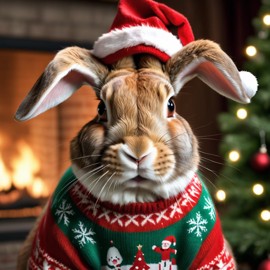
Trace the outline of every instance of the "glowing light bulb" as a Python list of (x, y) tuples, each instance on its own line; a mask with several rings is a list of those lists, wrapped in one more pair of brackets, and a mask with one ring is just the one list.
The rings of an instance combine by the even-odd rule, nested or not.
[(266, 14), (263, 18), (263, 23), (268, 26), (270, 26), (270, 14)]
[(239, 108), (236, 113), (237, 117), (242, 120), (246, 119), (248, 114), (246, 109), (242, 108)]
[(257, 54), (257, 50), (255, 46), (251, 45), (247, 47), (246, 50), (246, 54), (251, 57), (253, 57)]
[(216, 199), (221, 202), (226, 200), (226, 192), (223, 190), (218, 190), (216, 193)]
[(264, 210), (260, 213), (262, 214), (260, 215), (262, 220), (265, 221), (270, 221), (270, 211), (268, 210)]
[(252, 189), (254, 194), (259, 196), (263, 194), (264, 192), (264, 187), (260, 184), (255, 184)]
[(229, 154), (229, 160), (233, 162), (237, 162), (240, 158), (240, 153), (238, 151), (234, 150), (232, 150)]

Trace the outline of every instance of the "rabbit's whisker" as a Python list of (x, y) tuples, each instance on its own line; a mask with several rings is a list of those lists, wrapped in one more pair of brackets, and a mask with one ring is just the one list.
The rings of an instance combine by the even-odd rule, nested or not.
[(187, 133), (186, 131), (181, 133), (180, 133), (177, 135), (171, 138), (164, 142), (166, 144), (176, 139), (181, 136), (182, 136)]
[(221, 158), (221, 156), (217, 154), (210, 153), (200, 150), (199, 151), (200, 153), (206, 155), (216, 157)]
[(70, 159), (73, 161), (73, 160), (77, 160), (86, 158), (91, 157), (98, 157), (102, 155), (87, 155), (83, 156)]
[(203, 138), (205, 137), (200, 138), (199, 136), (199, 141), (203, 141), (201, 140), (208, 141), (219, 141), (217, 142), (223, 141), (221, 139), (217, 138), (209, 138), (207, 137)]
[(89, 168), (93, 166), (101, 164), (100, 162), (96, 162), (98, 163), (94, 163), (86, 166), (82, 168), (83, 170), (87, 168)]
[(164, 137), (168, 135), (169, 133), (170, 132), (165, 132), (158, 140), (158, 142), (162, 142)]
[[(212, 182), (214, 181), (212, 181), (207, 177), (204, 175), (203, 174), (203, 179), (204, 179), (216, 190), (217, 190), (217, 186)], [(204, 166), (200, 165), (200, 167), (210, 172), (216, 177), (218, 176), (216, 172)]]
[[(115, 184), (113, 184), (112, 192), (114, 193), (117, 187), (117, 181), (111, 181)], [(114, 175), (116, 174), (115, 172)]]
[[(89, 186), (90, 187), (90, 183), (92, 188), (88, 189), (88, 193), (91, 194), (92, 194), (92, 192), (96, 186), (102, 176), (98, 176), (96, 179), (92, 180), (91, 179), (91, 183), (89, 181), (89, 178), (83, 179), (85, 180), (81, 182), (88, 185), (86, 186)], [(102, 167), (99, 171), (94, 173), (95, 174), (93, 174), (88, 177), (91, 177), (101, 171), (108, 166), (110, 165), (105, 165), (107, 166)]]
[(223, 165), (224, 163), (213, 160), (205, 157), (201, 157), (201, 160), (207, 162), (209, 162), (220, 165)]
[[(220, 162), (204, 157), (201, 156), (200, 158), (201, 160), (209, 163), (209, 162), (214, 163), (220, 165), (224, 165), (224, 162)], [(231, 164), (227, 164), (227, 166), (235, 170), (236, 171), (240, 172), (240, 169), (236, 167)]]
[[(70, 181), (61, 189), (60, 193), (62, 193), (59, 199), (60, 201), (66, 193), (69, 192), (76, 183), (78, 180), (82, 182), (83, 184), (83, 181), (81, 181), (81, 178), (86, 176), (88, 174), (91, 174), (88, 176), (89, 177), (97, 173), (102, 170), (105, 166), (103, 165), (99, 167), (95, 169), (94, 169), (91, 171), (86, 173), (78, 179), (76, 179), (76, 178)], [(94, 174), (91, 175), (92, 172), (93, 173), (94, 171)], [(95, 171), (98, 170), (97, 172)]]
[(222, 135), (221, 133), (215, 133), (217, 134), (205, 135), (196, 135), (197, 138), (206, 138), (206, 139), (210, 137), (218, 137)]
[[(108, 183), (110, 181), (111, 177), (108, 179), (107, 179), (105, 183), (101, 189), (96, 199), (95, 206), (94, 204), (94, 208), (96, 208), (96, 204), (97, 205), (101, 195), (104, 189)], [(109, 173), (109, 170), (107, 171), (103, 174), (102, 174), (98, 180), (98, 182), (105, 176)]]
[(71, 179), (71, 180), (67, 182), (67, 184), (63, 186), (59, 192), (59, 194), (61, 194), (58, 199), (60, 201), (61, 201), (65, 194), (71, 190), (73, 186), (77, 183), (78, 179), (76, 178), (75, 178)]
[[(79, 180), (82, 180), (80, 179), (87, 177), (85, 176), (90, 177), (93, 175), (97, 173), (102, 170), (105, 166), (103, 165), (100, 166), (92, 170), (85, 172), (84, 168), (79, 171), (84, 172), (84, 174), (80, 176)], [(94, 174), (92, 174), (93, 172)]]
[(111, 182), (107, 189), (106, 194), (106, 198), (108, 193), (111, 189), (112, 185), (113, 184), (115, 183), (115, 181), (113, 181), (113, 178), (116, 173), (115, 171), (110, 177), (109, 180), (112, 180), (112, 181), (109, 182)]

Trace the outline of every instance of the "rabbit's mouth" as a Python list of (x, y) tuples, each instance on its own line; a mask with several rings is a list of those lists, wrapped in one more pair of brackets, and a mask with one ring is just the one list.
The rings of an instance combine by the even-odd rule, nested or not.
[(148, 181), (148, 179), (142, 177), (138, 175), (138, 176), (135, 177), (129, 180), (137, 183), (145, 182), (143, 181)]

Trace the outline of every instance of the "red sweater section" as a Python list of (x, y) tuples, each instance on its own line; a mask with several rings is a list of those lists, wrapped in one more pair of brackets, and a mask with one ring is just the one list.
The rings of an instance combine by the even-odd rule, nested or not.
[[(82, 258), (79, 256), (78, 252), (63, 233), (55, 222), (52, 216), (50, 211), (47, 211), (41, 222), (39, 231), (43, 232), (47, 231), (47, 234), (42, 233), (36, 235), (32, 249), (32, 255), (29, 261), (29, 269), (67, 269), (72, 269), (89, 270), (89, 268), (82, 262)], [(66, 265), (70, 266), (70, 268), (67, 268)], [(49, 205), (49, 209), (52, 207)], [(33, 259), (34, 256), (35, 262)]]
[(209, 269), (213, 270), (218, 269), (234, 270), (234, 262), (232, 257), (225, 245), (224, 237), (221, 233), (221, 226), (219, 217), (216, 214), (216, 222), (214, 227), (211, 232), (205, 240), (202, 245), (198, 253), (189, 270), (198, 270)]

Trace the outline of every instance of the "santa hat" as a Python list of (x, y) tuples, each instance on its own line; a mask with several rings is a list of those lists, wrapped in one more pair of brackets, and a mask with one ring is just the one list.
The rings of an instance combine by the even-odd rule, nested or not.
[(174, 247), (176, 244), (176, 238), (173, 236), (168, 236), (161, 242), (167, 242), (171, 244), (173, 244)]
[[(124, 57), (135, 54), (144, 53), (152, 54), (158, 58), (163, 62), (165, 62), (185, 45), (194, 40), (192, 29), (186, 17), (165, 5), (151, 0), (120, 0), (119, 2), (118, 11), (109, 32), (104, 34), (94, 43), (93, 54), (107, 64), (111, 64)], [(175, 28), (177, 29), (177, 37), (168, 29)]]

